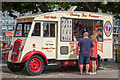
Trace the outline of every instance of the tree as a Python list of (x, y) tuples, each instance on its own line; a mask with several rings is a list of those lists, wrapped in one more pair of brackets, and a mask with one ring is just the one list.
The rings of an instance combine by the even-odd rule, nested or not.
[(104, 13), (108, 12), (112, 12), (115, 16), (115, 17), (120, 19), (119, 13), (120, 15), (120, 10), (119, 5), (120, 7), (120, 1), (118, 2), (8, 2), (10, 3), (6, 2), (3, 2), (2, 7), (3, 11), (7, 11), (10, 12), (10, 16), (12, 16), (16, 17), (12, 14), (13, 10), (20, 12), (21, 14), (24, 13), (31, 11), (34, 13), (37, 13), (39, 10), (40, 8), (41, 12), (48, 12), (53, 11), (54, 7), (55, 8), (59, 10), (64, 9), (64, 10), (68, 10), (70, 7), (71, 6), (77, 6), (77, 9), (75, 10), (80, 11), (85, 11), (94, 12), (98, 12), (98, 8), (102, 10)]
[(2, 11), (5, 12), (3, 11), (7, 11), (11, 14), (8, 14), (13, 17), (17, 17), (11, 13), (13, 13), (13, 10), (21, 13), (21, 14), (24, 13), (31, 11), (34, 13), (37, 13), (39, 11), (39, 7), (40, 8), (42, 12), (47, 12), (49, 9), (48, 5), (49, 6), (47, 2), (42, 3), (41, 1), (41, 3), (37, 2), (31, 3), (33, 2), (3, 2), (2, 5)]

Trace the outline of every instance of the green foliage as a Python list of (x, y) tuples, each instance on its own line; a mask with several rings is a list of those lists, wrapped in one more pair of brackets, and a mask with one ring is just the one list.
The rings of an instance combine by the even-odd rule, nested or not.
[(21, 14), (24, 13), (31, 11), (34, 13), (40, 12), (39, 11), (40, 8), (41, 12), (48, 12), (53, 11), (54, 7), (55, 8), (59, 10), (63, 10), (61, 9), (67, 10), (71, 7), (69, 6), (77, 6), (76, 12), (77, 11), (82, 11), (97, 12), (98, 10), (98, 8), (102, 10), (102, 12), (106, 13), (107, 12), (112, 12), (115, 16), (115, 17), (120, 19), (120, 15), (119, 17), (120, 11), (120, 0), (117, 1), (119, 2), (104, 2), (106, 1), (102, 2), (3, 2), (2, 5), (2, 9), (3, 11), (7, 11), (10, 12), (10, 16), (16, 17), (13, 15), (12, 14), (13, 10), (20, 12)]

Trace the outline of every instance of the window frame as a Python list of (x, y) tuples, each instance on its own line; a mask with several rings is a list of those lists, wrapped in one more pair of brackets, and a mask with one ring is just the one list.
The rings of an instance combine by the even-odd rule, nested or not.
[[(17, 23), (14, 31), (14, 37), (28, 37), (32, 26), (32, 22), (25, 22), (23, 23)], [(31, 24), (31, 27), (30, 28), (27, 36), (23, 36), (23, 31), (24, 32), (23, 30), (22, 32), (22, 36), (15, 36), (18, 25), (18, 24), (22, 24), (22, 30), (24, 29), (24, 24)]]
[[(43, 26), (45, 22), (48, 23), (49, 23), (49, 36), (48, 37), (44, 36), (44, 28), (42, 30), (42, 34), (43, 38), (56, 38), (56, 26), (56, 22), (50, 22), (44, 21), (42, 27), (43, 27), (45, 26)], [(55, 26), (55, 32), (54, 30), (55, 36), (53, 37), (51, 37), (50, 34), (50, 23), (53, 23)]]
[[(35, 22), (34, 25), (33, 29), (31, 33), (31, 37), (41, 37), (41, 29), (42, 23), (41, 22)], [(32, 36), (32, 34), (34, 30), (35, 26), (37, 23), (41, 24), (40, 25), (40, 31), (39, 29), (40, 33), (40, 36)]]

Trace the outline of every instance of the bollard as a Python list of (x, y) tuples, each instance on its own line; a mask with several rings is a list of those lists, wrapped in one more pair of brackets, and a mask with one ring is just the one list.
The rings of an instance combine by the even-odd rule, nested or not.
[(119, 62), (120, 64), (120, 44), (118, 45), (117, 56), (117, 62)]

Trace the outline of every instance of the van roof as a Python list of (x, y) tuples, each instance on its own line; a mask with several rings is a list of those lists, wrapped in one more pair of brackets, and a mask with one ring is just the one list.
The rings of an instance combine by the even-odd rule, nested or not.
[(35, 18), (36, 17), (48, 15), (62, 13), (60, 14), (65, 13), (89, 13), (98, 15), (111, 16), (113, 15), (102, 13), (93, 12), (81, 11), (53, 11), (55, 12), (51, 12), (41, 13), (33, 14), (25, 16), (19, 17), (16, 19), (29, 18)]

